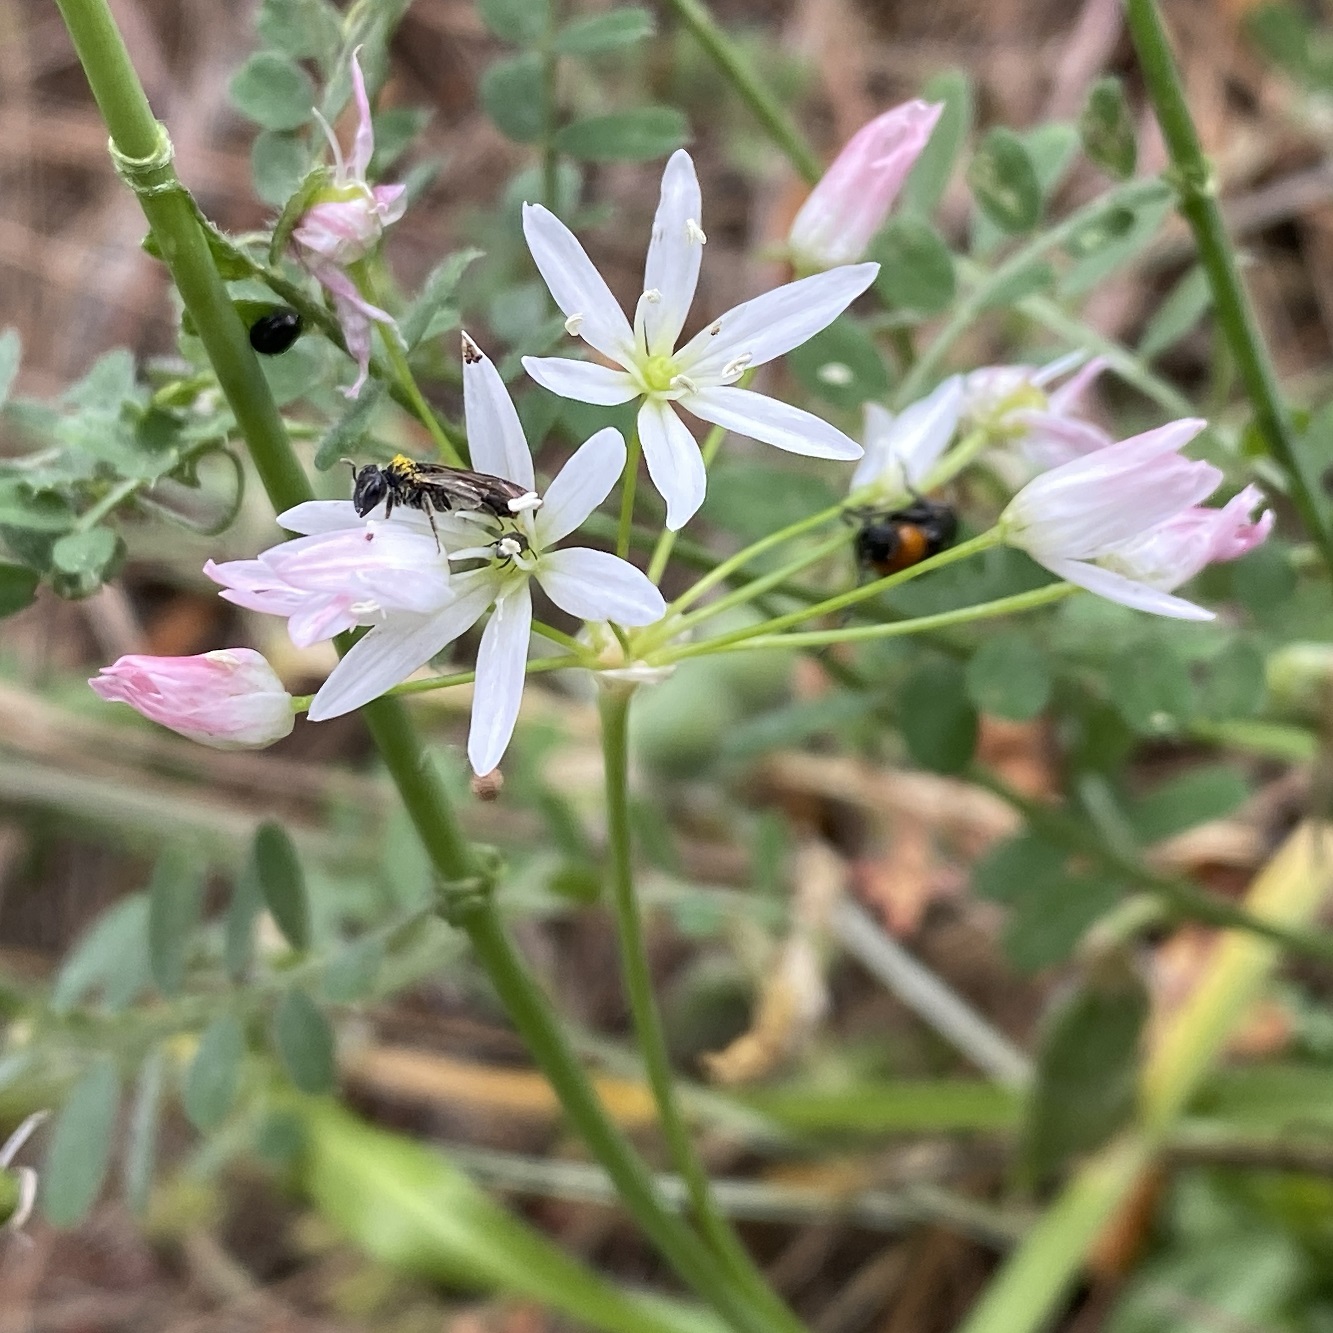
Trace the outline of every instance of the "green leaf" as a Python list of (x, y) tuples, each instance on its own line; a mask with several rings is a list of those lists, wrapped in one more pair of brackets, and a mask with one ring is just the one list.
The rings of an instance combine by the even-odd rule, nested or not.
[(1137, 145), (1134, 121), (1120, 80), (1108, 75), (1092, 85), (1079, 121), (1079, 131), (1085, 152), (1090, 160), (1117, 179), (1127, 179), (1133, 175), (1137, 161)]
[(1126, 814), (1138, 840), (1146, 844), (1157, 842), (1205, 822), (1222, 818), (1232, 813), (1250, 797), (1251, 785), (1241, 770), (1229, 764), (1213, 764), (1193, 769), (1179, 777), (1158, 784), (1127, 807)]
[(1205, 716), (1218, 720), (1230, 720), (1252, 716), (1261, 710), (1266, 691), (1266, 671), (1264, 655), (1255, 644), (1247, 639), (1236, 639), (1210, 662), (1202, 684), (1200, 707)]
[(767, 533), (810, 516), (837, 501), (837, 494), (824, 476), (798, 473), (791, 467), (754, 460), (725, 459), (714, 467), (702, 517), (747, 542), (757, 540)]
[(943, 103), (944, 108), (928, 142), (914, 164), (900, 196), (899, 209), (921, 218), (927, 218), (933, 215), (948, 186), (963, 146), (971, 131), (973, 119), (973, 93), (969, 76), (960, 69), (934, 75), (923, 87), (921, 97), (928, 102)]
[(1003, 933), (1004, 951), (1015, 968), (1027, 974), (1066, 961), (1093, 923), (1117, 906), (1124, 896), (1124, 886), (1120, 880), (1088, 875), (1071, 875), (1046, 894), (1030, 893), (1024, 895), (1011, 911)]
[(307, 172), (309, 164), (309, 151), (304, 141), (295, 134), (265, 131), (256, 136), (251, 149), (251, 168), (257, 194), (264, 203), (277, 207), (284, 205), (299, 187)]
[(275, 51), (261, 51), (251, 55), (229, 82), (229, 91), (232, 102), (240, 112), (268, 131), (288, 131), (298, 129), (311, 120), (317, 94), (309, 75), (291, 59)]
[(252, 861), (265, 904), (282, 933), (295, 950), (304, 951), (309, 948), (311, 935), (310, 907), (304, 875), (294, 846), (285, 829), (277, 822), (267, 821), (257, 830), (252, 849)]
[(1089, 249), (1088, 240), (1099, 225), (1095, 219), (1083, 230), (1079, 257), (1064, 274), (1060, 284), (1062, 296), (1083, 296), (1132, 259), (1150, 244), (1173, 208), (1169, 191), (1164, 184), (1161, 195), (1142, 204), (1133, 213), (1133, 222), (1122, 226), (1122, 215), (1131, 212), (1119, 206), (1106, 209), (1106, 220), (1101, 223), (1105, 242)]
[(546, 88), (541, 57), (534, 52), (496, 60), (486, 71), (481, 81), (479, 90), (482, 107), (493, 122), (507, 137), (519, 143), (536, 143), (543, 134), (547, 117)]
[(1040, 218), (1042, 192), (1033, 162), (1022, 142), (1014, 132), (997, 126), (984, 136), (968, 168), (967, 179), (977, 203), (987, 217), (1004, 232), (1019, 233), (1032, 229)]
[(122, 1168), (123, 1193), (132, 1211), (141, 1217), (147, 1212), (156, 1160), (161, 1109), (164, 1091), (167, 1060), (164, 1048), (160, 1045), (152, 1048), (140, 1066), (127, 1132), (127, 1142)]
[(263, 893), (255, 861), (252, 856), (235, 880), (224, 924), (224, 965), (229, 979), (238, 983), (245, 980), (253, 958), (255, 922), (264, 905)]
[(6, 617), (26, 608), (34, 601), (40, 581), (40, 573), (24, 566), (10, 563), (0, 563), (0, 618)]
[(646, 106), (628, 111), (583, 119), (562, 127), (555, 136), (555, 146), (558, 151), (579, 159), (593, 161), (640, 160), (666, 156), (689, 139), (688, 122), (681, 111), (665, 106)]
[(195, 856), (179, 848), (169, 848), (159, 857), (149, 888), (149, 908), (148, 931), (150, 965), (154, 981), (164, 996), (171, 997), (178, 993), (184, 980), (187, 951), (203, 910), (204, 868)]
[(1148, 990), (1130, 958), (1117, 953), (1099, 958), (1077, 985), (1054, 1004), (1045, 1021), (1038, 1046), (1035, 1075), (1021, 1131), (1019, 1154), (1022, 1169), (1030, 1184), (1037, 1185), (1064, 1167), (1073, 1156), (1095, 1149), (1127, 1121), (1135, 1106), (1140, 1043), (1150, 1008)]
[(88, 929), (63, 961), (51, 992), (50, 1009), (57, 1015), (67, 1014), (96, 990), (103, 989), (108, 1009), (115, 1011), (126, 1007), (139, 993), (147, 982), (149, 971), (147, 941), (149, 904), (147, 894), (132, 894), (111, 905)]
[(444, 259), (431, 271), (401, 322), (401, 333), (410, 352), (428, 336), (441, 308), (451, 301), (463, 276), (470, 265), (483, 255), (484, 251), (474, 248), (466, 248), (455, 252)]
[(1138, 346), (1138, 353), (1145, 362), (1153, 361), (1192, 331), (1212, 305), (1212, 292), (1205, 271), (1196, 264), (1182, 276), (1163, 300), (1146, 326)]
[(84, 531), (70, 533), (60, 538), (53, 547), (52, 557), (55, 567), (63, 573), (79, 577), (99, 578), (116, 556), (118, 548), (117, 536), (111, 529), (99, 526)]
[(903, 683), (896, 700), (898, 725), (911, 758), (923, 768), (942, 773), (957, 773), (971, 760), (977, 740), (977, 714), (968, 697), (964, 669), (958, 663), (948, 660), (935, 660), (922, 665)]
[(16, 329), (8, 328), (0, 337), (0, 409), (7, 402), (20, 365), (21, 353), (20, 335)]
[(1297, 579), (1286, 548), (1271, 539), (1229, 566), (1234, 595), (1256, 618), (1265, 619), (1288, 601), (1296, 590)]
[(324, 0), (263, 0), (256, 21), (258, 33), (265, 44), (296, 60), (314, 59), (326, 66), (335, 58), (341, 42), (341, 23), (338, 13)]
[(311, 206), (318, 195), (330, 186), (334, 178), (333, 170), (325, 164), (319, 164), (310, 169), (284, 204), (281, 213), (272, 233), (269, 250), (269, 262), (276, 265), (281, 258), (300, 219)]
[(239, 1020), (234, 1013), (222, 1013), (203, 1032), (186, 1078), (182, 1099), (184, 1110), (191, 1123), (205, 1134), (222, 1123), (233, 1105), (240, 1083), (242, 1065), (246, 1051), (245, 1033)]
[(556, 34), (554, 47), (558, 54), (573, 56), (586, 56), (623, 48), (653, 36), (656, 31), (656, 22), (652, 13), (638, 6), (628, 5), (600, 14), (587, 15), (576, 19), (563, 26)]
[(989, 289), (977, 307), (980, 312), (1013, 306), (1025, 298), (1054, 285), (1056, 277), (1053, 267), (1045, 260), (1037, 260), (1020, 268)]
[(323, 995), (330, 1003), (347, 1004), (362, 1000), (371, 994), (384, 959), (384, 942), (378, 936), (368, 936), (347, 945), (331, 959), (325, 969), (322, 982)]
[(314, 1094), (327, 1092), (333, 1087), (336, 1074), (334, 1039), (332, 1030), (325, 1016), (304, 991), (294, 987), (286, 993), (280, 1002), (274, 1019), (273, 1038), (280, 1060), (295, 1086), (302, 1091)]
[(369, 1127), (331, 1101), (305, 1101), (299, 1107), (305, 1134), (299, 1165), (301, 1187), (321, 1214), (381, 1263), (434, 1283), (497, 1290), (551, 1307), (568, 1326), (617, 1333), (718, 1333), (722, 1325), (693, 1307), (619, 1288), (557, 1246), (542, 1233), (501, 1206), (446, 1158), (408, 1137)]
[(379, 180), (393, 166), (430, 123), (433, 114), (429, 108), (416, 106), (401, 106), (387, 109), (376, 114), (373, 119), (375, 146), (368, 172), (370, 179)]
[(1026, 721), (1039, 715), (1049, 702), (1052, 686), (1051, 675), (1044, 656), (1027, 634), (1020, 631), (1008, 631), (988, 638), (968, 662), (966, 672), (968, 695), (979, 711), (1014, 721)]
[(884, 398), (890, 387), (890, 380), (882, 358), (873, 340), (853, 317), (843, 316), (788, 353), (788, 364), (800, 384), (809, 392), (838, 407), (853, 410), (868, 400)]
[(1038, 125), (1018, 135), (1032, 163), (1038, 182), (1043, 202), (1048, 199), (1062, 180), (1076, 153), (1079, 143), (1078, 133), (1074, 126), (1063, 122), (1054, 121)]
[(74, 1085), (55, 1121), (40, 1181), (44, 1215), (57, 1227), (72, 1227), (84, 1218), (99, 1195), (108, 1170), (111, 1145), (120, 1095), (120, 1084), (114, 1060), (110, 1055), (97, 1056)]
[(477, 0), (478, 10), (484, 22), (497, 37), (520, 46), (534, 45), (543, 38), (551, 21), (550, 0)]
[(1030, 833), (1023, 833), (995, 846), (979, 860), (974, 869), (972, 883), (973, 892), (979, 897), (1002, 903), (1016, 903), (1029, 893), (1047, 894), (1052, 888), (1063, 883), (1067, 877), (1065, 852), (1053, 844)]
[(314, 467), (320, 471), (326, 471), (344, 458), (356, 454), (386, 393), (384, 381), (376, 379), (367, 383), (356, 401), (347, 408), (322, 439), (314, 457)]
[(1183, 723), (1195, 713), (1194, 690), (1188, 667), (1165, 641), (1154, 640), (1149, 643), (1125, 650), (1112, 661), (1107, 674), (1107, 687), (1111, 701), (1129, 726), (1142, 735), (1170, 735), (1178, 732)]
[(874, 241), (868, 258), (878, 261), (881, 266), (876, 282), (877, 290), (888, 307), (927, 315), (938, 313), (947, 307), (954, 297), (956, 285), (953, 256), (943, 239), (929, 222), (910, 214), (899, 214), (891, 219)]

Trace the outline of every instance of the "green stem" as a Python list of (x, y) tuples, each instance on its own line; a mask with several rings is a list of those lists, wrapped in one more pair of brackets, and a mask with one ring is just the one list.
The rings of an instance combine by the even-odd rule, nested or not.
[(817, 184), (823, 174), (823, 163), (775, 96), (762, 82), (743, 56), (735, 43), (720, 26), (701, 0), (666, 0), (669, 6), (686, 26), (754, 114), (770, 137), (786, 156), (794, 168), (809, 185)]
[(455, 444), (445, 433), (435, 413), (424, 397), (417, 383), (406, 354), (394, 329), (382, 329), (382, 341), (397, 384), (407, 399), (417, 417), (430, 434), (441, 457), (451, 466), (464, 467), (465, 463)]
[(999, 291), (1025, 270), (1062, 245), (1080, 230), (1111, 210), (1133, 210), (1152, 200), (1163, 196), (1167, 186), (1159, 179), (1132, 181), (1109, 191), (1071, 214), (1053, 228), (1033, 239), (994, 269), (958, 307), (953, 315), (900, 383), (894, 397), (898, 404), (905, 405), (920, 397), (934, 376), (954, 342), (971, 328)]
[[(911, 626), (924, 626), (924, 621), (938, 622), (940, 617), (928, 617), (886, 625), (873, 625), (852, 629), (846, 628), (807, 634), (777, 636), (787, 629), (808, 620), (834, 614), (930, 572), (975, 555), (1001, 543), (1000, 529), (993, 529), (908, 568), (768, 621), (734, 631), (722, 636), (667, 653), (665, 662), (716, 651), (762, 636), (766, 637), (763, 646), (834, 643), (888, 635), (919, 632)], [(945, 613), (955, 617), (978, 608), (963, 608), (961, 612)], [(1036, 591), (1050, 601), (1050, 588)], [(959, 623), (956, 619), (941, 623)]]
[(628, 441), (626, 462), (622, 477), (621, 503), (617, 533), (616, 552), (621, 559), (627, 559), (631, 548), (633, 520), (641, 447), (638, 431), (633, 430)]
[[(488, 871), (466, 839), (440, 777), (421, 748), (401, 703), (381, 697), (361, 711), (443, 885), (442, 904), (465, 930), (521, 1035), (560, 1097), (571, 1120), (612, 1176), (632, 1216), (689, 1283), (743, 1333), (769, 1333), (773, 1325), (662, 1200), (641, 1160), (611, 1122), (553, 1017), (553, 1011), (509, 943), (490, 893)], [(105, 0), (58, 0), (59, 7), (118, 154), (135, 162), (133, 186), (245, 439), (270, 499), (280, 511), (312, 496), (310, 485), (292, 449), (245, 330), (218, 275), (194, 206), (163, 153), (165, 133), (156, 121)]]
[(1179, 210), (1191, 228), (1213, 297), (1217, 321), (1236, 362), (1268, 452), (1286, 474), (1293, 504), (1333, 570), (1333, 526), (1303, 466), (1291, 420), (1283, 401), (1272, 361), (1241, 279), (1234, 249), (1227, 235), (1217, 197), (1216, 182), (1197, 135), (1160, 13), (1154, 0), (1125, 0), (1126, 19), (1151, 101), (1171, 159), (1170, 179), (1175, 188)]
[(673, 1165), (682, 1178), (696, 1224), (719, 1258), (756, 1301), (763, 1301), (773, 1330), (801, 1328), (756, 1270), (712, 1196), (708, 1174), (694, 1150), (687, 1125), (677, 1101), (665, 1035), (653, 993), (644, 928), (634, 884), (629, 796), (629, 708), (634, 689), (608, 682), (598, 691), (604, 760), (611, 884), (624, 984), (637, 1041)]
[(664, 665), (685, 659), (718, 652), (800, 648), (808, 648), (869, 641), (925, 633), (1000, 616), (1020, 613), (1053, 603), (1079, 590), (1073, 585), (1060, 583), (989, 602), (935, 614), (882, 624), (789, 634), (769, 632), (765, 626), (757, 626), (754, 633), (740, 633), (683, 647), (660, 655), (656, 660)]

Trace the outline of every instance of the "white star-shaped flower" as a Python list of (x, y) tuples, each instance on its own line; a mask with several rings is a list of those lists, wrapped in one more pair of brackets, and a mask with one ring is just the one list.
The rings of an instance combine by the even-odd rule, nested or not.
[[(639, 569), (607, 552), (584, 548), (551, 549), (586, 520), (617, 483), (626, 462), (625, 443), (617, 430), (607, 427), (582, 444), (546, 489), (541, 505), (501, 519), (480, 511), (434, 515), (443, 550), (437, 549), (425, 514), (398, 506), (388, 520), (359, 518), (349, 501), (311, 501), (278, 517), (284, 529), (328, 541), (332, 560), (340, 561), (344, 533), (397, 531), (422, 538), (408, 549), (420, 568), (405, 568), (401, 543), (391, 549), (395, 564), (387, 571), (408, 590), (415, 584), (442, 590), (430, 610), (411, 610), (404, 598), (378, 600), (368, 632), (333, 669), (307, 712), (313, 722), (342, 715), (374, 699), (416, 671), (494, 608), (480, 642), (468, 751), (475, 772), (485, 774), (496, 768), (511, 738), (521, 701), (532, 618), (530, 580), (535, 577), (554, 604), (578, 619), (640, 627), (660, 619), (666, 608), (661, 594)], [(516, 410), (494, 366), (465, 336), (464, 408), (474, 468), (536, 490), (531, 456)], [(249, 591), (247, 606), (292, 615), (292, 590), (289, 582), (274, 591), (271, 606), (263, 604), (263, 592)], [(348, 572), (349, 589), (358, 596), (368, 574), (363, 567), (355, 579)], [(382, 542), (364, 544), (365, 564), (375, 563)], [(322, 595), (328, 579), (314, 577)]]
[(593, 404), (618, 405), (642, 397), (637, 429), (651, 480), (667, 504), (667, 527), (679, 530), (701, 506), (707, 477), (698, 445), (677, 412), (678, 406), (706, 421), (797, 454), (842, 460), (859, 459), (862, 449), (845, 434), (813, 414), (735, 385), (745, 372), (786, 353), (826, 327), (873, 281), (879, 266), (873, 263), (845, 266), (793, 282), (740, 305), (708, 324), (682, 348), (676, 346), (697, 286), (704, 243), (699, 186), (690, 154), (678, 149), (667, 164), (646, 262), (644, 285), (632, 327), (578, 240), (550, 211), (539, 205), (524, 205), (524, 231), (535, 262), (566, 319), (566, 328), (620, 368), (562, 358), (524, 358), (524, 367), (535, 380), (556, 394)]

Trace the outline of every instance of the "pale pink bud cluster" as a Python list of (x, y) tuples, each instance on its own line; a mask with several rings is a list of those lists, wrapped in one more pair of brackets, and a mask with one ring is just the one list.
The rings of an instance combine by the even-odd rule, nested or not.
[(403, 185), (370, 186), (365, 176), (375, 147), (369, 101), (357, 54), (352, 52), (351, 69), (358, 123), (351, 155), (345, 160), (331, 127), (320, 118), (334, 155), (334, 179), (302, 216), (291, 236), (299, 259), (331, 294), (348, 348), (358, 364), (358, 378), (346, 392), (348, 397), (357, 398), (369, 372), (372, 324), (395, 325), (391, 315), (366, 301), (345, 270), (368, 256), (380, 242), (385, 227), (401, 218), (406, 206)]
[(293, 699), (263, 656), (249, 648), (231, 648), (188, 657), (123, 656), (88, 683), (104, 700), (127, 703), (149, 719), (195, 741), (220, 749), (262, 748), (291, 733), (294, 723)]
[(1262, 542), (1272, 528), (1271, 512), (1254, 521), (1251, 516), (1263, 497), (1256, 487), (1248, 487), (1221, 510), (1198, 507), (1222, 480), (1222, 473), (1210, 463), (1185, 458), (1179, 452), (1206, 426), (1203, 420), (1185, 419), (1105, 447), (1041, 474), (1017, 493), (1000, 518), (1005, 542), (1028, 552), (1034, 560), (1062, 578), (1116, 602), (1150, 612), (1182, 619), (1211, 619), (1213, 613), (1170, 593), (1211, 562), (1238, 558)]
[(789, 233), (789, 249), (796, 267), (814, 271), (858, 262), (886, 218), (910, 170), (928, 140), (944, 106), (915, 99), (890, 110), (866, 124), (848, 141), (798, 212)]

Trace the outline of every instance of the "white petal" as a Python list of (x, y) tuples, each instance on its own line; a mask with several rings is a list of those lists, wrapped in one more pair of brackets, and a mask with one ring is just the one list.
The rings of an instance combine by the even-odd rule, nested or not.
[(498, 585), (488, 569), (466, 586), (464, 574), (454, 581), (460, 596), (436, 615), (424, 617), (399, 616), (370, 630), (338, 663), (315, 697), (307, 716), (313, 721), (322, 721), (353, 711), (405, 679), (475, 623), (493, 599)]
[(871, 284), (878, 271), (878, 264), (867, 263), (841, 267), (787, 284), (734, 308), (706, 327), (683, 348), (677, 358), (679, 367), (696, 381), (721, 378), (725, 367), (746, 356), (750, 366), (761, 365), (801, 344), (828, 325)]
[(667, 505), (666, 527), (674, 531), (683, 527), (702, 505), (706, 491), (706, 472), (699, 447), (688, 429), (669, 404), (659, 400), (647, 400), (642, 406), (637, 419), (641, 445), (650, 478)]
[(592, 363), (557, 357), (546, 358), (524, 357), (522, 363), (528, 375), (544, 388), (563, 397), (587, 403), (612, 406), (628, 402), (642, 393), (627, 373)]
[(624, 469), (627, 449), (617, 429), (607, 427), (589, 438), (571, 457), (546, 489), (542, 506), (534, 516), (536, 538), (538, 547), (549, 546), (581, 525), (610, 493)]
[(1132, 608), (1168, 617), (1189, 620), (1210, 620), (1215, 618), (1214, 613), (1186, 600), (1129, 579), (1118, 573), (1087, 562), (1075, 560), (1040, 561), (1053, 573), (1102, 597)]
[(853, 488), (878, 481), (892, 488), (918, 487), (937, 462), (954, 436), (964, 403), (962, 376), (953, 376), (941, 383), (931, 394), (913, 403), (894, 419), (878, 404), (866, 404), (866, 455), (853, 477)]
[(884, 478), (893, 458), (893, 440), (892, 427), (896, 418), (892, 412), (880, 404), (868, 401), (864, 406), (862, 435), (865, 452), (852, 477), (849, 489), (854, 491)]
[(715, 387), (688, 394), (679, 400), (681, 406), (712, 423), (723, 426), (738, 434), (764, 442), (793, 453), (850, 462), (863, 456), (861, 446), (835, 427), (810, 413), (753, 391), (729, 387)]
[(681, 148), (672, 155), (663, 174), (660, 200), (653, 225), (645, 269), (644, 290), (660, 292), (660, 300), (641, 305), (646, 345), (650, 355), (669, 355), (674, 348), (696, 291), (704, 241), (701, 226), (701, 193), (691, 156)]
[(665, 614), (665, 602), (660, 592), (642, 572), (627, 562), (607, 552), (575, 547), (552, 552), (543, 557), (535, 575), (553, 602), (570, 614), (585, 620), (610, 620), (623, 625), (640, 626), (654, 623)]
[(313, 500), (300, 503), (278, 515), (277, 522), (286, 531), (303, 535), (315, 535), (364, 526), (366, 519), (357, 515), (350, 501), (317, 501)]
[(535, 489), (535, 476), (531, 454), (514, 404), (494, 365), (464, 331), (462, 335), (463, 357), (464, 412), (472, 465), (475, 470), (508, 479), (530, 490)]
[(477, 775), (487, 774), (497, 767), (512, 736), (522, 699), (532, 616), (531, 594), (525, 580), (498, 601), (483, 634), (477, 658), (477, 672), (468, 742), (468, 756)]
[(603, 279), (577, 239), (554, 214), (541, 205), (524, 204), (523, 229), (532, 256), (557, 305), (567, 317), (582, 316), (579, 335), (610, 359), (623, 363), (632, 357), (634, 349), (632, 332), (629, 323)]

